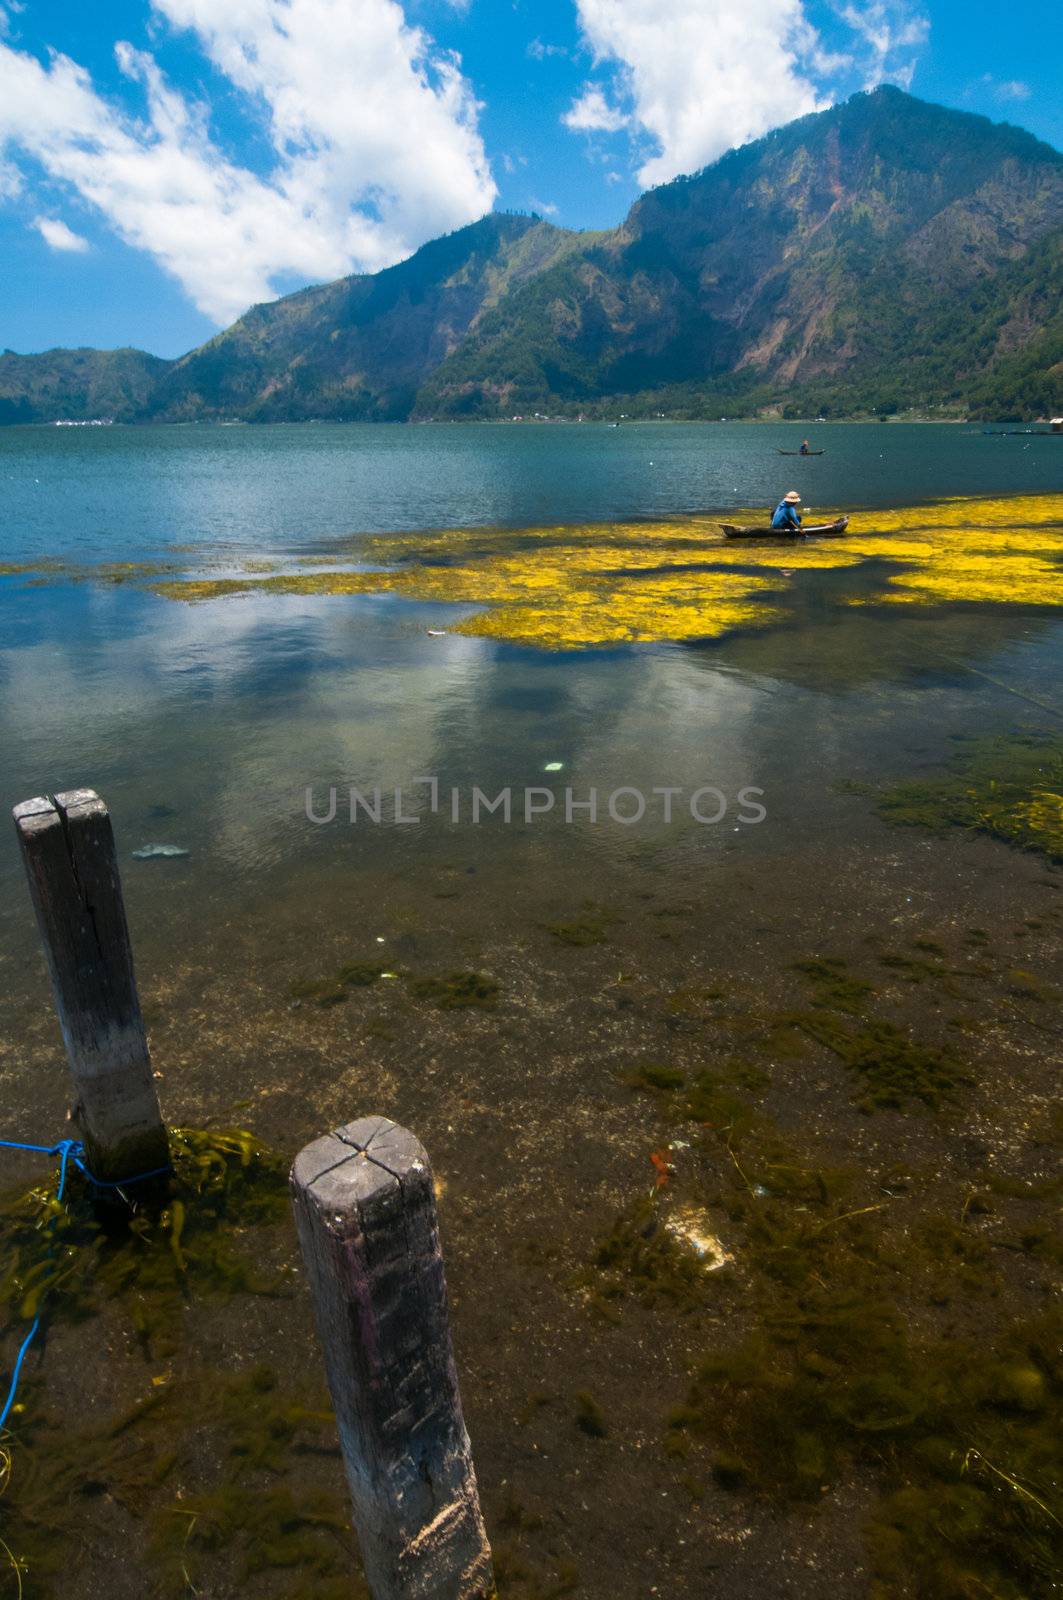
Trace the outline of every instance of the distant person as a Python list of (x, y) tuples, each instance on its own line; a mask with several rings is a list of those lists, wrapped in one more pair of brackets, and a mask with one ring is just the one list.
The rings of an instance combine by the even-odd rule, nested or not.
[(797, 508), (801, 502), (801, 496), (797, 491), (791, 490), (783, 498), (776, 507), (772, 517), (771, 526), (773, 530), (785, 530), (800, 531), (802, 525), (801, 516)]
[(801, 443), (799, 454), (803, 456), (811, 454), (810, 453), (809, 441), (805, 440)]

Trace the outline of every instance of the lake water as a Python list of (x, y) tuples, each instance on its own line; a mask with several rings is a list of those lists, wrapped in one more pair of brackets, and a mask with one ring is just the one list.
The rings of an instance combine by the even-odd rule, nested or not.
[(288, 550), (354, 534), (469, 525), (507, 525), (648, 517), (773, 502), (794, 483), (811, 504), (904, 505), (943, 495), (984, 495), (1059, 490), (1063, 472), (1058, 439), (991, 437), (960, 426), (836, 425), (815, 428), (810, 442), (828, 453), (810, 462), (780, 460), (775, 451), (798, 448), (803, 433), (795, 426), (633, 424), (610, 425), (224, 426), (6, 429), (0, 436), (0, 483), (3, 495), (2, 560), (19, 560), (44, 554), (88, 560), (146, 557), (188, 543)]
[[(636, 1386), (638, 1426), (653, 1433), (639, 1334), (619, 1365), (530, 1274), (527, 1240), (557, 1234), (575, 1261), (645, 1172), (653, 1132), (620, 1084), (632, 1057), (694, 1049), (662, 997), (716, 981), (782, 993), (794, 961), (878, 949), (884, 940), (961, 941), (973, 926), (1012, 942), (997, 964), (1053, 965), (1058, 873), (990, 838), (889, 827), (875, 811), (873, 791), (947, 763), (958, 735), (1059, 732), (1063, 615), (1042, 604), (857, 605), (865, 568), (798, 570), (786, 617), (708, 638), (559, 652), (455, 632), (473, 601), (259, 590), (187, 604), (102, 571), (108, 564), (157, 562), (225, 574), (255, 563), (374, 562), (369, 536), (477, 528), (490, 531), (680, 518), (769, 504), (795, 485), (808, 505), (878, 512), (951, 498), (1063, 495), (1063, 440), (995, 437), (955, 426), (819, 425), (820, 459), (782, 460), (803, 430), (776, 424), (0, 429), (1, 573), (0, 622), (0, 769), (4, 804), (81, 785), (97, 788), (112, 809), (161, 1094), (172, 1120), (245, 1119), (287, 1151), (338, 1121), (379, 1109), (419, 1130), (448, 1185), (446, 1227), (482, 1474), (498, 1482), (515, 1469), (512, 1436), (487, 1396), (536, 1389), (505, 1297), (538, 1309), (534, 1363), (571, 1374), (570, 1388)], [(62, 1058), (12, 832), (0, 847), (0, 1081), (13, 1137), (57, 1137), (67, 1105)], [(643, 1594), (666, 1571), (675, 1593), (702, 1593), (686, 1512), (646, 1517), (639, 1496), (668, 1494), (668, 1476), (631, 1490), (621, 1460), (581, 1540), (588, 1594)], [(843, 1087), (816, 1074), (780, 1089), (783, 1122), (835, 1126), (854, 1149), (868, 1136)], [(501, 986), (496, 1011), (425, 1008), (406, 984), (459, 970), (486, 973)], [(328, 978), (346, 960), (376, 961), (394, 974), (330, 1007), (302, 1004), (291, 985)], [(343, 814), (349, 786), (382, 792), (380, 825)], [(525, 1465), (551, 1528), (560, 1502), (547, 1464)], [(569, 1503), (583, 1493), (568, 1433), (553, 1445)], [(492, 797), (511, 787), (516, 816), (471, 815), (473, 788)], [(919, 1125), (919, 1160), (948, 1164), (958, 1148)], [(907, 1027), (944, 1025), (945, 1012), (913, 989)], [(599, 791), (599, 817), (564, 813), (564, 788)], [(307, 788), (320, 812), (335, 786), (340, 805), (331, 823), (307, 818)], [(681, 1394), (684, 1354), (677, 1345), (660, 1382)], [(188, 856), (138, 861), (136, 848), (178, 845)]]

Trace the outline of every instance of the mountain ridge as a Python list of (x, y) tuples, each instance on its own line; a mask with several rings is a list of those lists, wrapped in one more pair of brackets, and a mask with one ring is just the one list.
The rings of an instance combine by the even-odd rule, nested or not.
[(1063, 410), (1063, 155), (1019, 127), (932, 105), (887, 85), (786, 125), (700, 169), (642, 194), (618, 227), (588, 234), (561, 229), (539, 217), (497, 212), (427, 245), (385, 271), (319, 284), (254, 308), (198, 349), (170, 363), (135, 352), (84, 352), (0, 357), (0, 421), (45, 420), (48, 405), (67, 404), (82, 418), (89, 404), (114, 400), (106, 412), (120, 420), (398, 420), (550, 413), (691, 415), (923, 413), (1030, 416)]

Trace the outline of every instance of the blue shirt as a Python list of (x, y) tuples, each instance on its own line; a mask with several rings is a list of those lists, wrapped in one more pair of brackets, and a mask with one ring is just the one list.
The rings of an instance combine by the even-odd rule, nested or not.
[(796, 505), (783, 499), (778, 505), (773, 514), (771, 523), (772, 529), (801, 528), (801, 518)]

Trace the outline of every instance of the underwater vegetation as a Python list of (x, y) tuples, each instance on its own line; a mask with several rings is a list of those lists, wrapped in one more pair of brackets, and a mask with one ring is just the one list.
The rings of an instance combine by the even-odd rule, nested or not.
[(938, 831), (954, 827), (985, 833), (1023, 849), (1037, 851), (1056, 862), (1063, 862), (1063, 736), (1019, 733), (1000, 736), (981, 736), (957, 740), (954, 756), (940, 772), (898, 784), (878, 795), (878, 811), (886, 821)]
[(158, 1205), (143, 1204), (118, 1219), (94, 1207), (86, 1185), (75, 1184), (61, 1203), (48, 1188), (38, 1187), (0, 1203), (0, 1303), (7, 1328), (30, 1322), (47, 1301), (49, 1322), (83, 1320), (107, 1301), (119, 1302), (146, 1349), (157, 1355), (173, 1347), (178, 1334), (180, 1308), (189, 1294), (275, 1293), (279, 1286), (262, 1279), (255, 1263), (236, 1243), (244, 1230), (287, 1217), (286, 1165), (245, 1130), (170, 1130), (174, 1176), (164, 1200)]
[[(45, 562), (35, 569), (41, 581), (138, 583), (163, 598), (191, 602), (255, 595), (352, 596), (390, 594), (420, 602), (455, 603), (475, 608), (449, 631), (504, 639), (553, 651), (661, 641), (708, 640), (786, 620), (788, 597), (803, 572), (854, 569), (876, 563), (873, 588), (846, 597), (850, 605), (934, 605), (962, 603), (1055, 606), (1063, 605), (1063, 496), (1048, 494), (989, 499), (956, 499), (923, 506), (859, 512), (843, 540), (759, 544), (723, 540), (717, 519), (698, 516), (655, 522), (623, 522), (514, 530), (469, 528), (370, 539), (331, 558), (306, 558), (278, 571), (261, 561), (181, 572), (169, 563), (73, 569)], [(758, 520), (761, 511), (727, 511), (730, 520)]]
[(409, 991), (414, 998), (437, 1006), (442, 1009), (461, 1009), (466, 1008), (493, 1009), (497, 1003), (500, 987), (497, 981), (485, 974), (473, 971), (456, 971), (441, 977), (429, 976), (409, 979)]
[[(701, 1472), (731, 1493), (785, 1507), (814, 1509), (841, 1487), (860, 1486), (873, 1600), (1049, 1600), (1063, 1553), (1063, 1445), (1056, 1422), (1063, 1385), (1063, 1317), (1051, 1305), (1048, 1275), (1026, 1313), (1004, 1293), (1005, 1264), (1013, 1252), (1039, 1282), (1043, 1250), (1063, 1183), (1032, 1185), (998, 1172), (974, 1173), (963, 1208), (942, 1213), (933, 1175), (896, 1167), (877, 1171), (832, 1168), (810, 1140), (782, 1134), (763, 1107), (765, 1081), (737, 1059), (709, 1072), (639, 1070), (626, 1079), (640, 1094), (653, 1093), (659, 1119), (683, 1136), (670, 1146), (681, 1152), (695, 1142), (701, 1157), (667, 1187), (634, 1200), (602, 1235), (579, 1289), (589, 1309), (615, 1323), (634, 1300), (659, 1317), (680, 1311), (705, 1332), (705, 1355), (695, 1363), (687, 1394), (666, 1416), (662, 1446), (685, 1470), (684, 1482), (696, 1500), (704, 1491)], [(685, 1207), (721, 1221), (739, 1270), (708, 1271), (667, 1225)], [(839, 959), (798, 966), (823, 1005), (809, 1013), (849, 1018), (864, 996)], [(1000, 1194), (1021, 1196), (1027, 1208), (1036, 1193), (1045, 1226), (1031, 1225), (1025, 1210), (1003, 1223)]]
[(321, 978), (302, 978), (294, 980), (287, 989), (291, 999), (299, 1001), (307, 1001), (324, 1008), (343, 1003), (352, 989), (372, 986), (385, 971), (383, 962), (362, 961), (343, 964), (333, 973)]
[[(161, 1373), (148, 1380), (142, 1396), (101, 1424), (37, 1417), (20, 1428), (12, 1449), (15, 1470), (4, 1506), (5, 1537), (27, 1596), (62, 1592), (66, 1569), (84, 1546), (99, 1539), (102, 1504), (136, 1539), (136, 1560), (147, 1594), (176, 1597), (216, 1591), (221, 1574), (249, 1592), (341, 1600), (363, 1593), (352, 1570), (356, 1561), (342, 1486), (342, 1469), (327, 1394), (283, 1387), (271, 1367), (260, 1365), (235, 1373)], [(305, 1464), (315, 1457), (330, 1459), (335, 1492), (306, 1482)], [(0, 1574), (0, 1593), (15, 1595), (21, 1591)], [(285, 1573), (285, 1587), (279, 1592), (269, 1580)]]
[[(359, 1592), (333, 1416), (322, 1388), (291, 1389), (265, 1364), (221, 1371), (188, 1355), (187, 1307), (194, 1303), (287, 1294), (284, 1274), (262, 1272), (262, 1243), (288, 1212), (286, 1164), (245, 1130), (170, 1130), (175, 1173), (168, 1193), (129, 1209), (95, 1210), (84, 1185), (72, 1182), (62, 1205), (43, 1186), (0, 1202), (0, 1312), (5, 1334), (17, 1341), (28, 1320), (44, 1308), (49, 1326), (123, 1324), (134, 1331), (140, 1358), (123, 1380), (128, 1399), (107, 1417), (95, 1406), (58, 1416), (50, 1413), (48, 1387), (30, 1367), (0, 1446), (1, 1595), (36, 1597), (61, 1591), (65, 1572), (104, 1529), (134, 1546), (147, 1591), (162, 1596), (210, 1592), (225, 1578), (273, 1595), (271, 1575), (284, 1572), (286, 1595), (340, 1600)], [(316, 1487), (305, 1466), (318, 1457), (332, 1462), (325, 1486)], [(121, 1362), (106, 1334), (92, 1359)]]
[[(468, 1008), (493, 1009), (497, 1003), (501, 985), (493, 978), (477, 971), (461, 970), (440, 976), (404, 974), (408, 991), (412, 998), (447, 1010)], [(397, 978), (400, 972), (387, 971), (382, 962), (358, 961), (343, 964), (333, 973), (320, 978), (299, 978), (289, 985), (288, 994), (293, 1000), (311, 1003), (321, 1008), (328, 1008), (346, 1002), (352, 990), (369, 987), (382, 977)]]

